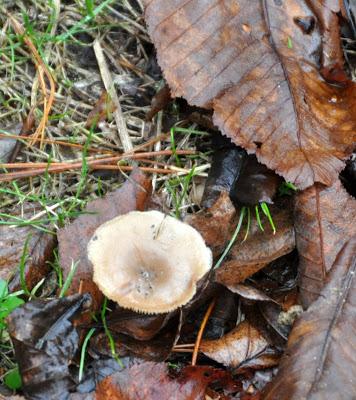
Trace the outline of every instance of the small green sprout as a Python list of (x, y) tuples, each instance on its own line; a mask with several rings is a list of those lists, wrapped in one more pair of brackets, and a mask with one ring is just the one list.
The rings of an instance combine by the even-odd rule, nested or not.
[[(9, 293), (7, 280), (0, 279), (0, 332), (7, 328), (7, 325), (5, 321), (6, 317), (14, 310), (25, 303), (19, 296), (24, 294), (24, 290), (16, 291), (18, 292)], [(13, 390), (19, 389), (22, 385), (21, 378), (17, 365), (15, 368), (11, 369), (4, 375), (3, 380), (6, 386)]]
[(7, 325), (6, 326), (5, 318), (15, 309), (25, 302), (19, 296), (25, 293), (23, 290), (18, 291), (13, 293), (9, 293), (8, 288), (8, 284), (6, 280), (0, 279), (0, 330), (5, 329)]
[(287, 46), (290, 50), (291, 49), (293, 48), (293, 44), (291, 39), (289, 36), (287, 39)]
[(296, 186), (293, 183), (289, 182), (284, 182), (279, 186), (278, 190), (278, 194), (281, 196), (286, 195), (290, 196), (291, 195), (298, 190)]

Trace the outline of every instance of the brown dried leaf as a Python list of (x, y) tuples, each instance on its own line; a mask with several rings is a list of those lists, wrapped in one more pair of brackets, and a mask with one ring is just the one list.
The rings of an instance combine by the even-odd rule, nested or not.
[(91, 293), (94, 302), (99, 303), (102, 295), (97, 287), (92, 280), (92, 266), (87, 257), (87, 246), (89, 241), (97, 227), (109, 220), (119, 215), (127, 213), (134, 210), (143, 210), (151, 190), (151, 181), (140, 170), (136, 170), (131, 173), (129, 180), (126, 181), (121, 188), (89, 203), (84, 211), (91, 214), (83, 214), (72, 223), (64, 228), (59, 230), (58, 235), (60, 264), (63, 269), (64, 279), (68, 274), (74, 261), (79, 263), (68, 294), (77, 293), (81, 284), (82, 293), (87, 292)]
[[(324, 78), (330, 82), (343, 83), (347, 82), (348, 78), (344, 66), (344, 59), (342, 45), (340, 38), (340, 22), (341, 16), (346, 19), (347, 13), (345, 9), (345, 5), (343, 0), (325, 0), (321, 5), (320, 0), (311, 0), (309, 3), (311, 6), (320, 23), (320, 28), (323, 35), (321, 62), (321, 67), (320, 71)], [(310, 24), (313, 21), (308, 22), (307, 20), (300, 19), (298, 25), (302, 27), (302, 29), (310, 29)]]
[(145, 119), (146, 121), (150, 121), (156, 114), (167, 106), (171, 100), (171, 96), (169, 86), (166, 84), (154, 95), (151, 101), (151, 108), (147, 113)]
[[(28, 257), (25, 266), (25, 277), (27, 287), (31, 290), (47, 273), (49, 268), (47, 262), (53, 259), (53, 250), (56, 243), (56, 238), (52, 235), (36, 229), (30, 226), (16, 227), (12, 228), (4, 225), (0, 227), (0, 278), (8, 280), (14, 276), (10, 286), (10, 290), (16, 290), (20, 288), (19, 275), (19, 265), (26, 241), (30, 234), (27, 250)], [(29, 220), (33, 215), (35, 210), (31, 209), (27, 209), (21, 217)]]
[(356, 344), (356, 325), (355, 320), (356, 294), (356, 237), (348, 242), (341, 250), (336, 258), (328, 284), (323, 290), (318, 300), (314, 303), (310, 307), (295, 324), (289, 338), (286, 354), (282, 359), (278, 375), (267, 389), (263, 399), (270, 400), (330, 399), (347, 400), (353, 398), (356, 392), (356, 366), (354, 359)]
[[(260, 331), (253, 326), (248, 321), (243, 321), (234, 329), (221, 338), (214, 340), (202, 340), (199, 350), (208, 357), (230, 368), (237, 368), (242, 366), (245, 362), (249, 362), (249, 367), (253, 368), (252, 358), (257, 360), (261, 356), (263, 356), (269, 347), (269, 341), (262, 335)], [(272, 360), (268, 357), (269, 363), (262, 366), (260, 362), (256, 361), (257, 368), (266, 368), (276, 365), (277, 361), (276, 359)]]
[(146, 362), (141, 364), (133, 366), (115, 374), (101, 381), (97, 387), (96, 394), (96, 400), (190, 400), (204, 400), (207, 386), (214, 379), (216, 379), (213, 368), (209, 367), (188, 367), (182, 371), (181, 376), (177, 379), (170, 378), (168, 374), (168, 369), (165, 363)]
[(231, 237), (231, 225), (236, 212), (235, 208), (230, 199), (228, 192), (222, 191), (219, 197), (212, 207), (200, 213), (189, 215), (185, 218), (185, 222), (189, 224), (197, 230), (198, 230), (204, 239), (206, 244), (212, 251), (214, 256), (218, 256), (223, 250)]
[(251, 223), (250, 232), (246, 241), (242, 242), (245, 232), (241, 232), (238, 237), (228, 256), (228, 260), (219, 268), (216, 271), (216, 281), (228, 287), (233, 286), (243, 281), (265, 266), (272, 261), (292, 251), (295, 246), (295, 241), (292, 215), (290, 207), (280, 208), (272, 206), (270, 208), (276, 228), (275, 236), (268, 223), (264, 219), (264, 233), (260, 229), (254, 217)]
[(90, 128), (96, 125), (100, 122), (108, 118), (108, 116), (114, 112), (116, 108), (111, 99), (109, 95), (105, 90), (103, 92), (93, 108), (88, 115), (85, 127)]
[[(159, 63), (172, 90), (172, 96), (184, 96), (191, 104), (214, 109), (214, 120), (221, 131), (250, 153), (256, 153), (258, 160), (302, 189), (318, 182), (330, 185), (334, 182), (343, 166), (343, 161), (351, 152), (356, 130), (356, 84), (349, 82), (343, 87), (331, 86), (324, 81), (319, 72), (320, 49), (323, 42), (320, 30), (321, 23), (304, 1), (251, 0), (239, 2), (233, 0), (195, 1), (179, 0), (172, 2), (161, 0), (145, 0), (148, 29), (156, 47)], [(311, 28), (306, 31), (296, 22), (298, 18), (314, 20)], [(317, 1), (318, 10), (324, 7)]]
[(351, 197), (342, 186), (338, 180), (332, 187), (326, 189), (319, 185), (315, 185), (307, 190), (297, 194), (295, 209), (295, 219), (296, 239), (300, 260), (300, 286), (301, 298), (304, 306), (308, 306), (312, 301), (316, 300), (320, 292), (327, 280), (328, 275), (340, 250), (349, 239), (356, 234), (356, 200)]

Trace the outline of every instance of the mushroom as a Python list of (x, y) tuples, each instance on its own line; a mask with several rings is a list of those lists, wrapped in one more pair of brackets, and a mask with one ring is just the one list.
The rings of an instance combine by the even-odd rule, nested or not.
[(196, 284), (212, 267), (212, 253), (205, 243), (199, 232), (192, 227), (174, 218), (157, 211), (150, 211), (144, 212), (134, 211), (115, 218), (101, 225), (95, 232), (88, 245), (88, 258), (92, 262), (94, 271), (93, 279), (100, 289), (108, 298), (117, 302), (120, 306), (140, 312), (158, 314), (172, 311), (189, 302), (196, 292)]

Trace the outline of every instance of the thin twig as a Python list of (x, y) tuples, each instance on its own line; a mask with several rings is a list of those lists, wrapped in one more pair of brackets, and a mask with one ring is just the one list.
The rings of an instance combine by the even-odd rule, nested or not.
[[(127, 159), (140, 159), (146, 157), (152, 157), (165, 155), (168, 156), (173, 154), (172, 150), (161, 150), (163, 151), (151, 152), (145, 152), (129, 154), (123, 154), (118, 156), (106, 157), (94, 159), (86, 159), (88, 166), (95, 166), (93, 165), (108, 163), (121, 161)], [(38, 168), (57, 167), (59, 166), (71, 168), (82, 167), (82, 161), (78, 162), (53, 162), (50, 164), (45, 162), (27, 163), (4, 163), (0, 164), (0, 168), (10, 169), (8, 168), (18, 169), (23, 168), (27, 169)], [(181, 155), (192, 155), (197, 153), (193, 150), (179, 150), (174, 153)]]

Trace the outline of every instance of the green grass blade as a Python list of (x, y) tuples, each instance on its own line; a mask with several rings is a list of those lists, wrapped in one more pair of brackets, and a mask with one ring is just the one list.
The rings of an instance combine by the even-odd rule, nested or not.
[(64, 42), (70, 37), (76, 33), (77, 33), (78, 29), (84, 25), (88, 23), (100, 13), (109, 5), (112, 3), (116, 2), (118, 0), (105, 0), (97, 7), (92, 11), (92, 15), (87, 15), (83, 18), (81, 20), (65, 33), (60, 35), (55, 38), (56, 43)]
[(244, 237), (243, 242), (246, 241), (247, 238), (249, 233), (251, 221), (251, 214), (250, 207), (247, 207), (247, 223), (246, 232)]
[(215, 269), (219, 268), (228, 253), (235, 242), (239, 232), (240, 232), (245, 213), (246, 213), (246, 207), (243, 207), (241, 210), (240, 217), (237, 226), (231, 239), (229, 243), (225, 249), (223, 253), (215, 265), (214, 268)]
[(274, 234), (276, 233), (276, 228), (274, 224), (274, 222), (270, 213), (270, 211), (267, 204), (264, 202), (262, 202), (261, 205), (262, 210), (267, 217), (268, 219)]
[(76, 261), (74, 264), (72, 261), (71, 269), (61, 289), (59, 296), (59, 298), (64, 297), (72, 282), (74, 276), (76, 272), (79, 262), (80, 261)]
[(261, 231), (264, 231), (263, 225), (262, 224), (259, 212), (259, 205), (257, 205), (255, 206), (256, 218), (257, 222), (259, 227)]
[(95, 328), (91, 328), (88, 332), (83, 342), (82, 348), (81, 349), (81, 353), (79, 370), (79, 374), (78, 379), (80, 383), (81, 381), (83, 376), (84, 370), (85, 360), (86, 350), (90, 339), (94, 333), (95, 332)]
[(124, 366), (122, 362), (118, 356), (116, 352), (114, 339), (113, 338), (109, 329), (107, 325), (106, 316), (107, 302), (107, 298), (105, 297), (101, 312), (101, 317), (105, 333), (108, 338), (112, 356), (123, 369), (125, 367)]

